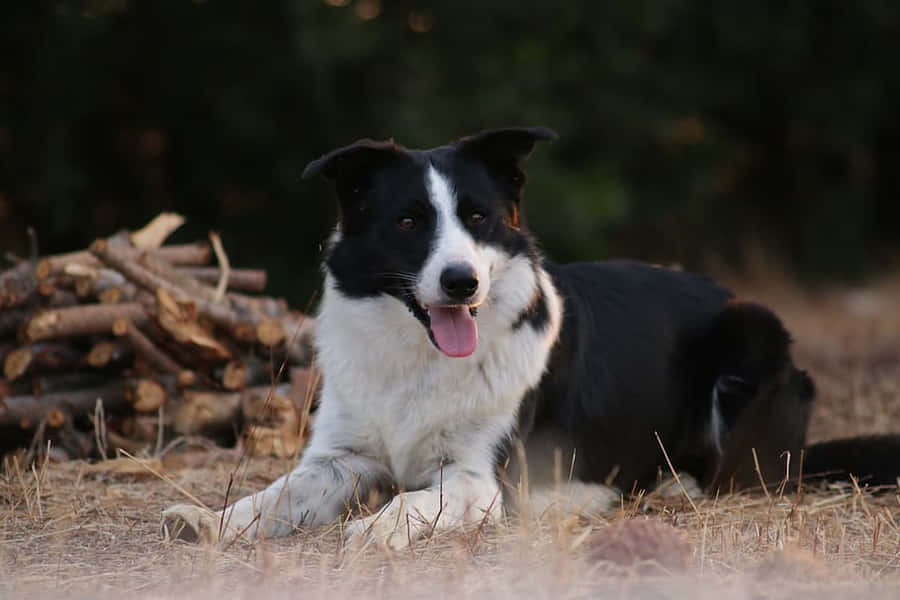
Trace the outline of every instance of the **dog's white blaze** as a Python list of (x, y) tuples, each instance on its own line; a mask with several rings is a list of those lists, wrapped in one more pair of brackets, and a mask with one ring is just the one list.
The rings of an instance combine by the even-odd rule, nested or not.
[(488, 295), (490, 284), (490, 264), (478, 250), (475, 241), (459, 220), (457, 213), (457, 199), (451, 182), (433, 166), (429, 166), (425, 179), (430, 201), (435, 208), (436, 216), (436, 223), (434, 247), (420, 274), (417, 292), (420, 302), (426, 305), (438, 305), (445, 302), (440, 283), (440, 275), (447, 266), (458, 263), (467, 264), (474, 269), (479, 280), (479, 287), (472, 304), (480, 304)]

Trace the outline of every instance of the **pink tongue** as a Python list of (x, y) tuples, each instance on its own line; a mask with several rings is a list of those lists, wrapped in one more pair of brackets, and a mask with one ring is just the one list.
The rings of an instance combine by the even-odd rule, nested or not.
[(471, 315), (468, 307), (462, 306), (455, 307), (432, 307), (428, 309), (433, 337), (439, 349), (448, 356), (455, 357), (465, 357), (473, 353), (477, 344), (477, 326), (475, 320)]

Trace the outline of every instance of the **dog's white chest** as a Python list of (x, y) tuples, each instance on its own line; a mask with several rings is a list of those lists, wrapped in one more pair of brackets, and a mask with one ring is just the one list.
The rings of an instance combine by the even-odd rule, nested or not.
[(426, 484), (443, 461), (457, 461), (472, 448), (484, 453), (484, 439), (500, 440), (511, 430), (523, 395), (541, 379), (556, 330), (538, 333), (527, 327), (512, 333), (505, 318), (502, 331), (487, 318), (482, 321), (483, 338), (474, 354), (462, 359), (443, 356), (431, 344), (424, 329), (399, 301), (389, 297), (349, 299), (331, 289), (326, 292), (317, 326), (318, 359), (324, 374), (322, 401), (324, 415), (340, 415), (317, 426), (345, 428), (341, 433), (352, 444), (373, 453), (389, 466), (399, 486), (412, 489)]

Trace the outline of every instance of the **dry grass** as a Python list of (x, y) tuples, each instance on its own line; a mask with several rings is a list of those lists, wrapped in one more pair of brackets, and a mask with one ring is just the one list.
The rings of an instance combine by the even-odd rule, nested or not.
[[(27, 470), (9, 464), (0, 481), (0, 597), (115, 597), (168, 598), (273, 597), (334, 598), (363, 594), (368, 597), (581, 597), (718, 598), (794, 597), (802, 593), (819, 598), (900, 595), (900, 496), (892, 492), (876, 496), (851, 487), (807, 490), (803, 497), (748, 494), (698, 501), (696, 511), (684, 499), (653, 495), (594, 521), (547, 518), (465, 534), (444, 534), (396, 555), (372, 548), (360, 554), (342, 553), (338, 528), (220, 550), (164, 541), (160, 536), (158, 515), (163, 506), (186, 499), (175, 485), (148, 474), (86, 473), (84, 463), (48, 464)], [(764, 301), (778, 310), (796, 337), (796, 360), (816, 377), (820, 396), (811, 429), (812, 440), (900, 429), (897, 386), (900, 381), (900, 278), (891, 278), (863, 288), (806, 292), (768, 280), (764, 287), (743, 281), (733, 285), (746, 297)], [(674, 524), (694, 545), (689, 572), (649, 576), (589, 558), (592, 541), (610, 523), (632, 515)], [(234, 451), (199, 449), (168, 454), (160, 466), (167, 477), (209, 506), (222, 506), (229, 478), (241, 457)], [(287, 461), (256, 459), (240, 471), (231, 498), (256, 490), (291, 467)]]

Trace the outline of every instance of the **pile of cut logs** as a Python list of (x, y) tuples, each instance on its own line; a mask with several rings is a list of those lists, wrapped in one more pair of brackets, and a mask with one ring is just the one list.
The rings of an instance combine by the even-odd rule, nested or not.
[(242, 443), (250, 453), (288, 456), (299, 452), (307, 436), (309, 413), (317, 391), (317, 376), (310, 366), (313, 320), (289, 308), (285, 301), (262, 295), (266, 282), (266, 271), (232, 268), (218, 236), (211, 233), (209, 242), (164, 246), (167, 237), (184, 222), (181, 216), (166, 212), (138, 231), (122, 232), (94, 242), (87, 250), (45, 257), (11, 258), (16, 264), (0, 274), (0, 452), (26, 449), (31, 458), (48, 449), (55, 458), (107, 457), (119, 447), (131, 453), (158, 453), (175, 439), (207, 438), (224, 445)]

